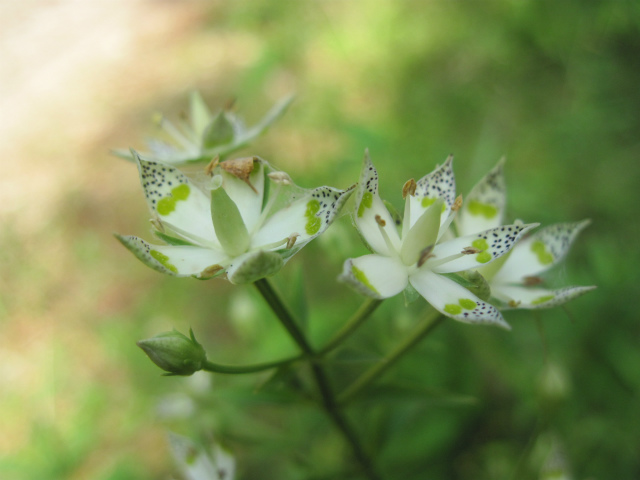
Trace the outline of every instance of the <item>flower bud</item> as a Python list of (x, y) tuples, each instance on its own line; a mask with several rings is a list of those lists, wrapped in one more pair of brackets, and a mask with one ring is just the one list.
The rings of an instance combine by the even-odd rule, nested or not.
[(191, 329), (190, 331), (190, 338), (175, 330), (162, 333), (151, 338), (143, 340), (137, 342), (137, 344), (157, 366), (166, 371), (168, 376), (176, 375), (189, 376), (202, 369), (206, 359), (206, 354), (203, 348), (196, 340)]

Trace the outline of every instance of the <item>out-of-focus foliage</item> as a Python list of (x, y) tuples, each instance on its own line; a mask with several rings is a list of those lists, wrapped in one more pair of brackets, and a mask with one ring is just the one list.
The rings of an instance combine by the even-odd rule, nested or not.
[[(164, 479), (173, 471), (163, 429), (167, 428), (206, 443), (212, 435), (236, 456), (237, 479), (358, 478), (347, 471), (349, 454), (324, 417), (312, 407), (292, 409), (290, 389), (298, 380), (287, 371), (231, 378), (200, 373), (188, 378), (162, 378), (134, 343), (167, 329), (193, 330), (212, 361), (235, 364), (265, 361), (295, 353), (295, 349), (253, 289), (214, 281), (166, 278), (142, 267), (111, 236), (111, 232), (143, 231), (147, 217), (134, 166), (108, 156), (109, 147), (143, 145), (152, 112), (178, 113), (193, 87), (214, 107), (235, 96), (245, 119), (255, 122), (275, 100), (294, 90), (298, 97), (285, 116), (243, 154), (258, 154), (289, 173), (302, 187), (329, 184), (343, 189), (356, 181), (365, 146), (382, 176), (382, 195), (400, 206), (401, 192), (383, 189), (423, 175), (452, 153), (460, 193), (464, 193), (505, 154), (510, 218), (546, 224), (591, 218), (592, 223), (577, 241), (564, 266), (556, 271), (557, 285), (599, 285), (599, 289), (568, 305), (567, 311), (508, 312), (512, 333), (447, 322), (346, 411), (387, 479), (537, 479), (560, 467), (576, 479), (640, 478), (639, 321), (635, 306), (640, 256), (633, 243), (639, 231), (635, 213), (640, 175), (640, 5), (631, 1), (355, 1), (309, 2), (257, 0), (246, 2), (189, 2), (145, 3), (139, 9), (151, 18), (164, 8), (181, 28), (145, 44), (90, 98), (59, 88), (74, 109), (93, 109), (83, 125), (100, 124), (100, 130), (65, 130), (63, 111), (26, 145), (21, 157), (9, 157), (33, 176), (43, 171), (58, 177), (64, 193), (51, 198), (30, 194), (36, 207), (48, 211), (46, 221), (26, 229), (17, 210), (3, 219), (0, 346), (7, 357), (2, 366), (4, 439), (0, 439), (0, 477), (22, 479)], [(291, 261), (274, 282), (303, 318), (315, 344), (322, 344), (362, 301), (334, 282), (346, 257), (365, 253), (346, 216)], [(385, 302), (366, 326), (332, 357), (334, 385), (343, 386), (364, 366), (376, 360), (410, 329), (425, 307), (420, 300), (406, 308), (400, 297)]]

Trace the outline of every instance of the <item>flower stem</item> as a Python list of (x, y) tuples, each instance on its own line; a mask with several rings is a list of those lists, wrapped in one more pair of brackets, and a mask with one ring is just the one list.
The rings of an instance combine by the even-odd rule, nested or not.
[(267, 370), (292, 363), (301, 358), (298, 354), (297, 356), (291, 357), (277, 361), (248, 365), (241, 365), (237, 366), (233, 365), (226, 365), (214, 363), (207, 360), (202, 369), (203, 370), (215, 373), (228, 374), (241, 374), (261, 372), (262, 371)]
[(266, 279), (261, 279), (254, 283), (266, 301), (272, 309), (282, 324), (302, 351), (303, 355), (310, 364), (313, 377), (320, 393), (322, 406), (329, 417), (351, 447), (353, 453), (363, 472), (369, 480), (382, 480), (374, 468), (370, 458), (365, 452), (354, 431), (341, 411), (325, 371), (321, 364), (321, 355), (315, 351), (308, 341), (291, 314)]
[(375, 299), (370, 299), (365, 302), (323, 348), (320, 350), (319, 355), (323, 356), (337, 347), (361, 325), (377, 308), (381, 304), (383, 300)]
[(437, 311), (433, 309), (405, 340), (398, 345), (377, 363), (365, 372), (352, 384), (343, 392), (338, 396), (338, 403), (342, 405), (347, 403), (360, 393), (360, 392), (384, 373), (407, 353), (410, 349), (416, 345), (437, 326), (446, 318)]

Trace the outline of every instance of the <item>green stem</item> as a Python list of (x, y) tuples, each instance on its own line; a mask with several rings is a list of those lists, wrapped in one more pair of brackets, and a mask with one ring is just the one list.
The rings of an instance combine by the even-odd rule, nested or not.
[(416, 345), (428, 334), (446, 318), (434, 309), (414, 330), (407, 338), (398, 345), (377, 363), (365, 372), (338, 397), (338, 403), (342, 405), (347, 403), (360, 393), (360, 392), (384, 373), (407, 353), (410, 349)]
[(354, 332), (381, 304), (383, 300), (375, 299), (370, 299), (365, 302), (323, 348), (320, 350), (319, 355), (323, 356), (337, 347), (342, 344), (344, 340)]
[(253, 373), (267, 370), (292, 363), (300, 359), (300, 355), (277, 361), (248, 365), (242, 365), (238, 366), (230, 365), (226, 365), (214, 363), (207, 360), (202, 369), (203, 370), (215, 373), (228, 374), (240, 374)]
[(302, 351), (304, 355), (310, 363), (312, 373), (320, 394), (324, 410), (352, 448), (354, 456), (360, 465), (363, 472), (369, 480), (382, 480), (374, 469), (371, 461), (361, 445), (355, 433), (342, 413), (337, 402), (326, 373), (320, 363), (321, 357), (309, 343), (293, 317), (266, 279), (262, 279), (255, 282), (256, 286), (285, 328)]
[(255, 282), (255, 285), (287, 331), (302, 351), (306, 357), (313, 358), (317, 355), (313, 348), (309, 343), (290, 312), (283, 303), (268, 281), (264, 278)]

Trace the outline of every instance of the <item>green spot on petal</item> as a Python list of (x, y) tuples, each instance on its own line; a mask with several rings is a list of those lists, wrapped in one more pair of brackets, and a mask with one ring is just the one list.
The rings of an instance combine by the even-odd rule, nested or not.
[(478, 250), (482, 251), (476, 255), (476, 261), (483, 264), (489, 262), (493, 258), (491, 253), (488, 250), (489, 246), (486, 240), (482, 238), (478, 238), (472, 242), (472, 247)]
[(555, 297), (555, 295), (547, 295), (535, 299), (530, 303), (533, 305), (539, 305), (545, 303), (554, 299)]
[(190, 187), (186, 184), (181, 184), (171, 190), (171, 196), (163, 197), (158, 203), (156, 209), (158, 213), (163, 216), (167, 216), (168, 215), (175, 210), (176, 202), (185, 200), (189, 197), (190, 191)]
[(498, 213), (498, 207), (488, 204), (482, 203), (476, 200), (470, 200), (468, 203), (468, 210), (472, 215), (483, 216), (488, 219), (494, 218)]
[(166, 268), (174, 273), (178, 273), (177, 269), (173, 264), (169, 263), (169, 257), (156, 250), (150, 250), (150, 255), (161, 264)]
[(352, 273), (354, 276), (358, 281), (369, 289), (377, 294), (380, 294), (377, 290), (370, 282), (363, 271), (359, 269), (354, 265), (352, 265), (351, 268)]
[(479, 238), (472, 242), (472, 246), (477, 249), (480, 250), (484, 251), (488, 249), (489, 247), (488, 242), (485, 240), (487, 239)]
[(491, 253), (485, 251), (476, 255), (476, 261), (477, 261), (482, 264), (487, 263), (492, 259), (492, 257)]
[(476, 302), (470, 299), (460, 299), (459, 301), (459, 305), (463, 308), (467, 310), (472, 310), (476, 308), (477, 306)]
[(462, 307), (458, 305), (452, 304), (446, 304), (444, 308), (445, 313), (452, 315), (457, 315), (461, 313), (462, 311)]
[(543, 241), (537, 240), (531, 245), (531, 249), (533, 253), (537, 256), (539, 262), (543, 265), (548, 265), (553, 263), (553, 256), (547, 249)]
[(362, 199), (358, 208), (357, 215), (358, 217), (362, 217), (364, 214), (365, 209), (370, 208), (372, 207), (373, 201), (373, 195), (370, 191), (366, 191), (363, 195)]
[(190, 187), (186, 184), (182, 184), (172, 189), (172, 193), (173, 197), (177, 200), (186, 200), (188, 197), (190, 193)]
[(322, 222), (320, 218), (316, 216), (316, 215), (320, 209), (320, 204), (317, 200), (313, 199), (307, 203), (307, 207), (305, 213), (305, 217), (307, 218), (307, 222), (305, 226), (305, 230), (308, 235), (313, 235), (317, 233), (320, 229), (322, 225)]
[[(437, 198), (424, 197), (421, 202), (422, 207), (427, 208), (437, 201), (439, 199)], [(443, 213), (446, 209), (446, 205), (444, 202), (441, 209)]]

